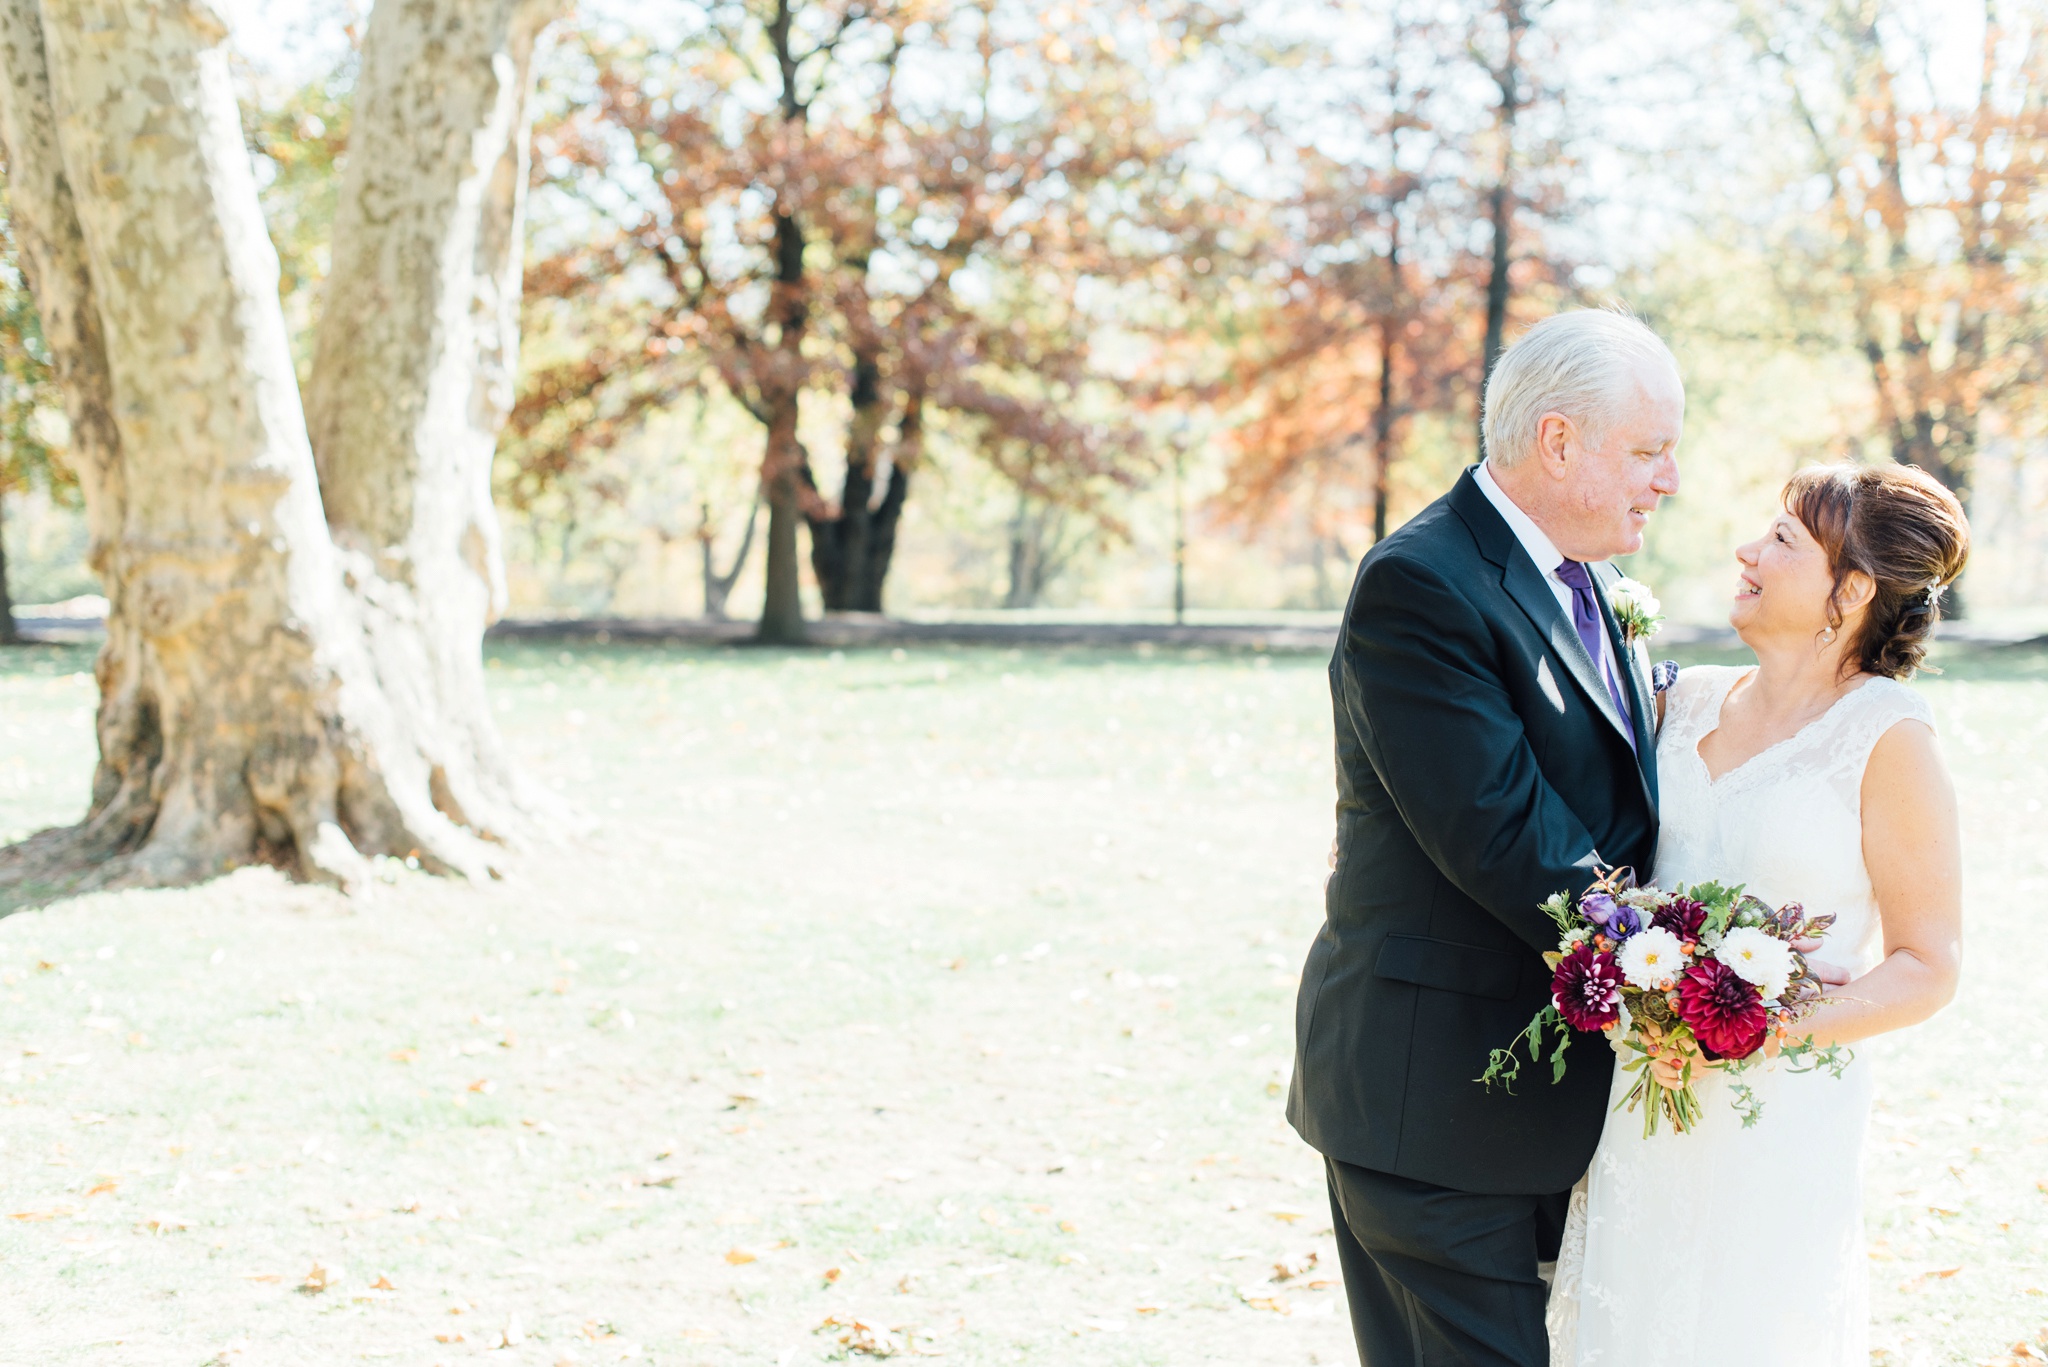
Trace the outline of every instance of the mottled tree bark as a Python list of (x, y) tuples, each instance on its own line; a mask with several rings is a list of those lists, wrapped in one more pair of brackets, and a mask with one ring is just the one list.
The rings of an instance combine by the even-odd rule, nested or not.
[(307, 399), (311, 435), (327, 517), (349, 583), (363, 599), (365, 637), (378, 679), (426, 766), (434, 802), (455, 823), (499, 840), (528, 829), (548, 803), (511, 765), (495, 727), (484, 686), (481, 638), (505, 606), (500, 530), (491, 499), (491, 466), (498, 434), (514, 398), (534, 50), (554, 0), (405, 0), (375, 7), (370, 17)]
[[(427, 866), (480, 874), (491, 866), (490, 849), (448, 814), (413, 696), (386, 686), (392, 665), (375, 626), (391, 609), (358, 551), (339, 555), (330, 536), (277, 295), (277, 259), (265, 229), (229, 79), (224, 27), (205, 4), (106, 0), (0, 0), (0, 136), (6, 144), (14, 225), (72, 424), (72, 452), (86, 499), (94, 565), (110, 600), (107, 643), (98, 661), (100, 762), (86, 820), (0, 853), (0, 909), (87, 887), (177, 883), (259, 860), (344, 884), (362, 871), (361, 853), (417, 854)], [(429, 471), (387, 470), (382, 496), (403, 504)], [(395, 23), (407, 12), (398, 0), (372, 22)], [(446, 129), (424, 128), (420, 141), (446, 140)]]

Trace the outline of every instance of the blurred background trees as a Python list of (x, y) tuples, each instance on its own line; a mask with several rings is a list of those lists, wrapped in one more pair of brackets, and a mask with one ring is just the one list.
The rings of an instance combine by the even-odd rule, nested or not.
[[(1684, 617), (1717, 619), (1727, 551), (1792, 467), (1815, 458), (1907, 459), (1971, 498), (1982, 541), (1969, 592), (1973, 612), (2023, 613), (2048, 585), (2042, 358), (2043, 13), (2037, 3), (1836, 0), (1592, 6), (1560, 0), (1323, 0), (1293, 6), (1127, 0), (588, 0), (541, 61), (517, 391), (494, 465), (510, 610), (518, 614), (750, 615), (769, 639), (793, 640), (816, 612), (1045, 607), (1162, 612), (1172, 601), (1178, 543), (1192, 604), (1237, 609), (1335, 606), (1358, 554), (1433, 497), (1473, 457), (1487, 361), (1526, 322), (1560, 306), (1627, 304), (1672, 338), (1691, 380), (1686, 487), (1637, 563)], [(244, 26), (243, 112), (301, 382), (309, 382), (359, 74), (355, 21), (308, 7)], [(11, 568), (42, 595), (81, 581), (60, 418), (40, 384), (33, 311), (8, 313), (0, 486)]]

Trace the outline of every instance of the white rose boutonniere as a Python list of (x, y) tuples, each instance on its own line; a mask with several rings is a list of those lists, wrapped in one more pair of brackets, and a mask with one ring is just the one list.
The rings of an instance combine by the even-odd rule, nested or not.
[(1645, 642), (1657, 633), (1663, 621), (1660, 602), (1648, 586), (1631, 578), (1622, 577), (1613, 584), (1608, 593), (1610, 605), (1622, 630), (1624, 641), (1631, 645)]

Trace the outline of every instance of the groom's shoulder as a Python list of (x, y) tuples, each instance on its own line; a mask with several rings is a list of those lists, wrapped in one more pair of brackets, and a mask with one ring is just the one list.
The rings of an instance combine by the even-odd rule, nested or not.
[(1464, 578), (1480, 558), (1478, 545), (1468, 524), (1453, 505), (1452, 494), (1445, 494), (1386, 537), (1367, 554), (1361, 567), (1364, 574), (1417, 571), (1454, 583)]

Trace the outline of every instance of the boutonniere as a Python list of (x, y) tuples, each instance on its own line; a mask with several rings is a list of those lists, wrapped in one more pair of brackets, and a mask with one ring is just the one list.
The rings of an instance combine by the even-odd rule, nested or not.
[(1659, 601), (1647, 585), (1627, 577), (1621, 577), (1610, 587), (1608, 594), (1610, 605), (1621, 628), (1625, 643), (1632, 646), (1640, 642), (1645, 642), (1656, 634), (1664, 620)]

